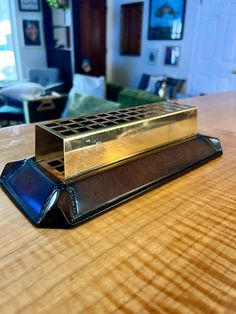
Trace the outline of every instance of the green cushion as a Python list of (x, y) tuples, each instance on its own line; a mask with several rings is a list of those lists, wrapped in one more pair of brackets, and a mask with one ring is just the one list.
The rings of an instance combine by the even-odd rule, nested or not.
[(109, 111), (118, 110), (120, 107), (119, 103), (114, 102), (103, 99), (98, 98), (88, 95), (80, 95), (82, 94), (75, 93), (71, 102), (68, 107), (68, 108), (66, 116), (85, 115), (107, 112)]
[(123, 108), (132, 107), (142, 105), (159, 102), (165, 100), (165, 99), (156, 95), (151, 94), (142, 90), (128, 88), (124, 88), (119, 94), (118, 101), (120, 104), (122, 109)]

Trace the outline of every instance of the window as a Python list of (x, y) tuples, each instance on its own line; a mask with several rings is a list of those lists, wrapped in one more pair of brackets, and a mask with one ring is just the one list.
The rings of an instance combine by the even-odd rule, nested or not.
[(0, 81), (6, 81), (17, 80), (17, 74), (15, 57), (13, 44), (13, 40), (11, 22), (10, 15), (9, 0), (1, 0), (0, 15)]

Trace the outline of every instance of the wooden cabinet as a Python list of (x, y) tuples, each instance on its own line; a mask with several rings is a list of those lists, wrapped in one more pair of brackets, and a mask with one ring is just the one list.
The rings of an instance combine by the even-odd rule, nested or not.
[(45, 38), (48, 66), (61, 68), (63, 79), (70, 85), (71, 85), (74, 72), (97, 76), (105, 75), (106, 67), (106, 0), (68, 0), (69, 5), (67, 10), (59, 9), (54, 9), (50, 8), (46, 1), (47, 0), (43, 0), (43, 13)]
[(120, 53), (124, 55), (140, 55), (141, 51), (142, 24), (143, 9), (143, 5), (142, 1), (137, 3), (125, 4), (121, 6), (121, 28), (120, 49)]
[(88, 62), (91, 70), (87, 74), (97, 76), (105, 75), (106, 69), (105, 63), (106, 55), (106, 0), (84, 0), (78, 1), (73, 1), (73, 6), (74, 46), (75, 54), (80, 57), (75, 58), (75, 71), (79, 73), (87, 73), (84, 66)]

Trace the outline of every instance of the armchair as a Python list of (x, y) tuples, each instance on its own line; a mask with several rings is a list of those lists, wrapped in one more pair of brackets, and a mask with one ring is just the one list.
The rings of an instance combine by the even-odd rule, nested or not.
[(9, 125), (17, 123), (21, 123), (25, 121), (24, 115), (23, 102), (24, 98), (29, 95), (38, 97), (43, 91), (43, 87), (39, 84), (34, 83), (30, 82), (22, 82), (10, 84), (0, 90), (0, 127), (4, 125)]
[(39, 84), (43, 86), (45, 94), (49, 94), (53, 91), (60, 93), (63, 93), (65, 90), (65, 82), (61, 81), (61, 73), (59, 69), (57, 68), (30, 68), (28, 74), (29, 72), (29, 78), (30, 82), (38, 83)]
[[(65, 90), (65, 82), (60, 81), (60, 70), (56, 68), (30, 68), (28, 74), (29, 72), (29, 79), (25, 81), (21, 81), (10, 84), (0, 90), (0, 121), (15, 121), (21, 123), (25, 121), (25, 112), (23, 107), (23, 103), (26, 98), (37, 98), (41, 96), (51, 94), (53, 91), (59, 93), (63, 93)], [(7, 122), (8, 125), (11, 122)]]

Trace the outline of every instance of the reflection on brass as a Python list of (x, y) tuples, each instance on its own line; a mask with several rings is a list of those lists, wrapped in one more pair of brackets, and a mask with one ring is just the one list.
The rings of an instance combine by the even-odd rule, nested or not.
[(47, 122), (36, 125), (36, 161), (43, 167), (62, 180), (66, 180), (78, 176), (90, 175), (103, 168), (109, 165), (113, 165), (128, 158), (149, 150), (178, 140), (187, 138), (196, 134), (197, 122), (197, 109), (186, 105), (182, 105), (172, 102), (163, 102), (160, 103), (141, 106), (88, 116), (81, 116)]

